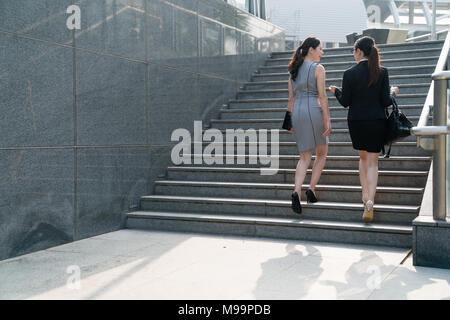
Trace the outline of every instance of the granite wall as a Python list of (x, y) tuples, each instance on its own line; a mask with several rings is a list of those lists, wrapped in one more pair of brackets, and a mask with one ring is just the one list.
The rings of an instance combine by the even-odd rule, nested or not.
[[(194, 120), (206, 121), (217, 114), (220, 106), (235, 95), (236, 91), (271, 51), (284, 50), (284, 30), (228, 5), (220, 0), (0, 0), (0, 260), (80, 239), (123, 228), (125, 213), (138, 205), (139, 196), (152, 193), (153, 182), (170, 165), (171, 133), (176, 128), (193, 129)], [(81, 29), (70, 31), (66, 24), (72, 14), (65, 11), (73, 3), (81, 9)]]

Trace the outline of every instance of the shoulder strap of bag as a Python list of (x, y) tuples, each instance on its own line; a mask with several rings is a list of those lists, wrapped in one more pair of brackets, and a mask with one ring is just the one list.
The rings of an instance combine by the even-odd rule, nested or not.
[[(391, 95), (393, 110), (392, 112), (396, 114), (398, 114), (398, 105), (394, 95)], [(383, 144), (382, 148), (383, 158), (390, 158), (391, 149), (392, 147), (392, 143), (389, 144), (388, 152), (386, 154), (385, 150), (385, 146)], [(389, 114), (387, 111), (387, 116), (389, 116)]]

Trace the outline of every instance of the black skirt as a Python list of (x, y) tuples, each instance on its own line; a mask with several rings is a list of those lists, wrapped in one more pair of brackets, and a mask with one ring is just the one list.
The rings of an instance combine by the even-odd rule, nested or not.
[(348, 121), (348, 125), (353, 147), (354, 149), (359, 150), (375, 153), (380, 153), (383, 145), (383, 143), (386, 124), (386, 120), (381, 119), (379, 120), (354, 120)]

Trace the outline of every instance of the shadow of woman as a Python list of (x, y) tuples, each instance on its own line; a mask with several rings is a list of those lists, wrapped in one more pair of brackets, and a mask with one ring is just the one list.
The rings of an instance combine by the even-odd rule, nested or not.
[(288, 299), (286, 300), (300, 299), (308, 294), (309, 289), (317, 280), (323, 271), (321, 267), (322, 257), (316, 253), (319, 251), (312, 246), (304, 246), (306, 253), (299, 250), (295, 244), (287, 244), (286, 249), (287, 255), (283, 257), (270, 259), (261, 264), (262, 274), (258, 280), (253, 292), (255, 299), (266, 300)]
[[(337, 299), (354, 300), (369, 299), (373, 298), (377, 299), (376, 293), (381, 293), (380, 299), (395, 299), (397, 300), (408, 299), (407, 293), (420, 288), (424, 285), (434, 283), (429, 279), (418, 278), (416, 273), (406, 268), (400, 277), (392, 273), (397, 269), (398, 265), (392, 264), (388, 265), (384, 264), (383, 259), (373, 252), (361, 252), (361, 259), (351, 265), (345, 273), (345, 278), (346, 282), (328, 281), (320, 281), (321, 284), (336, 287)], [(406, 277), (411, 279), (413, 281), (404, 281)], [(388, 292), (382, 289), (392, 289)]]

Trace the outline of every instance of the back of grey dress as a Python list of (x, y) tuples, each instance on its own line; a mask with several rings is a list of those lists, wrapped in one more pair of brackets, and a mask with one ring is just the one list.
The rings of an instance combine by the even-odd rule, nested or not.
[(298, 152), (314, 149), (319, 146), (328, 144), (328, 137), (324, 137), (323, 134), (325, 131), (323, 121), (322, 110), (318, 103), (318, 97), (317, 82), (315, 76), (315, 70), (317, 63), (309, 61), (304, 61), (298, 72), (297, 79), (294, 81), (290, 79), (292, 86), (294, 97), (295, 97), (292, 112), (292, 124)]

